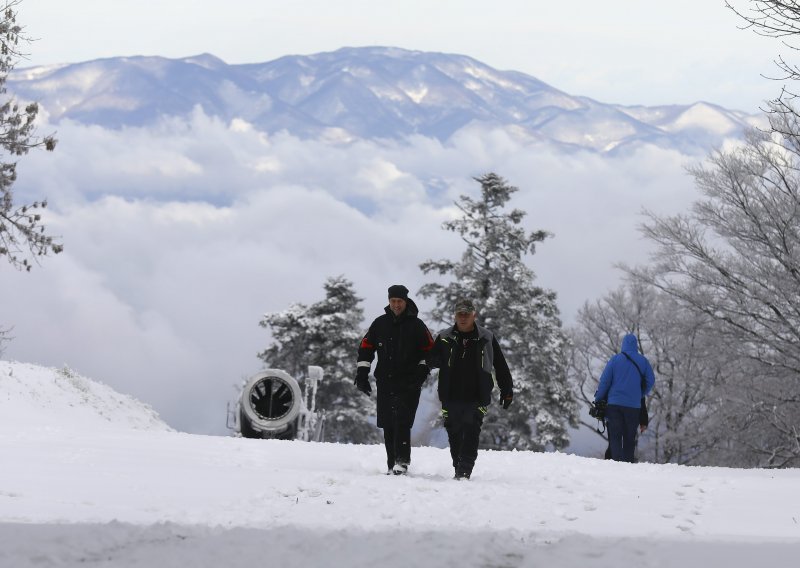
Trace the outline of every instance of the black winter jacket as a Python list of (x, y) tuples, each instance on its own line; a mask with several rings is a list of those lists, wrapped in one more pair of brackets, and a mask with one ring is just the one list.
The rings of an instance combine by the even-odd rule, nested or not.
[[(474, 364), (478, 374), (478, 393), (476, 402), (481, 406), (488, 406), (491, 401), (491, 393), (496, 382), (503, 398), (513, 394), (513, 382), (510, 370), (497, 340), (489, 330), (476, 324), (478, 335), (478, 346), (474, 351), (475, 357)], [(453, 375), (454, 358), (458, 356), (462, 348), (456, 341), (458, 334), (457, 328), (453, 326), (440, 332), (437, 337), (429, 359), (430, 366), (439, 368), (438, 388), (439, 399), (444, 409), (451, 400), (451, 393), (460, 390), (451, 387), (452, 381), (457, 381), (461, 378)]]
[(362, 340), (358, 352), (358, 367), (369, 366), (377, 352), (378, 359), (374, 374), (378, 387), (387, 386), (391, 390), (402, 390), (419, 387), (428, 374), (427, 357), (433, 345), (433, 339), (429, 330), (418, 316), (418, 309), (415, 303), (409, 299), (404, 312), (396, 317), (387, 305), (384, 314), (374, 320)]

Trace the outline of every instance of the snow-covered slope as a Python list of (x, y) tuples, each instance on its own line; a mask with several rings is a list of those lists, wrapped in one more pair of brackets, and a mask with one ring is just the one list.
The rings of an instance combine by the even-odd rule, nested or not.
[(42, 430), (52, 433), (60, 431), (117, 431), (127, 429), (157, 431), (171, 431), (170, 427), (166, 425), (150, 407), (131, 397), (120, 394), (107, 386), (82, 376), (68, 368), (56, 369), (21, 363), (0, 361), (0, 428), (6, 431), (21, 430)]
[(166, 115), (188, 115), (197, 104), (208, 114), (229, 121), (239, 117), (269, 132), (285, 129), (299, 136), (317, 136), (334, 131), (345, 138), (400, 138), (417, 133), (443, 140), (472, 123), (523, 130), (529, 136), (542, 137), (567, 148), (580, 147), (604, 152), (643, 142), (684, 151), (705, 151), (728, 136), (737, 136), (754, 117), (704, 103), (685, 106), (654, 107), (620, 107), (565, 93), (530, 76), (514, 71), (500, 71), (464, 55), (412, 51), (388, 47), (362, 47), (304, 56), (288, 56), (264, 63), (231, 66), (209, 54), (173, 60), (159, 57), (120, 57), (45, 68), (20, 69), (10, 74), (9, 89), (24, 99), (40, 101), (53, 122), (66, 119), (108, 127), (135, 126), (151, 123)]
[[(0, 413), (22, 408), (25, 420), (3, 420), (0, 432), (0, 566), (188, 566), (361, 567), (516, 566), (598, 567), (631, 563), (648, 567), (726, 566), (793, 566), (800, 551), (800, 472), (624, 464), (560, 454), (481, 451), (472, 481), (453, 481), (448, 450), (414, 447), (409, 477), (384, 476), (384, 447), (254, 440), (181, 434), (160, 427), (149, 409), (84, 378), (64, 380), (56, 371), (5, 362), (0, 369)], [(104, 419), (118, 405), (128, 408), (126, 420)], [(35, 428), (36, 423), (59, 424), (65, 428)]]

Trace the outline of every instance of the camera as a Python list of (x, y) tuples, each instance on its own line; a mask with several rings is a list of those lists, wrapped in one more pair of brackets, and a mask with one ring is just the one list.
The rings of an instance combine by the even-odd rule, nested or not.
[(606, 414), (607, 400), (599, 400), (600, 401), (590, 403), (589, 415), (599, 420), (604, 420)]

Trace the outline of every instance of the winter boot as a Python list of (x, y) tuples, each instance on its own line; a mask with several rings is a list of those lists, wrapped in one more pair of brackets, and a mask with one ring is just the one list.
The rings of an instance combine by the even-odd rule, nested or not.
[(454, 479), (459, 480), (469, 480), (470, 478), (471, 472), (463, 469), (458, 468), (455, 472)]
[(408, 469), (408, 465), (409, 464), (397, 461), (394, 465), (391, 472), (395, 475), (405, 475)]

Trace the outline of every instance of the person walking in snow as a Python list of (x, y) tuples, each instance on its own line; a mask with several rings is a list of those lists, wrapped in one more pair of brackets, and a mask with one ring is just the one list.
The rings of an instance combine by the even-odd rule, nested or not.
[(422, 385), (427, 378), (429, 371), (426, 360), (433, 345), (433, 339), (430, 332), (418, 315), (418, 307), (408, 296), (408, 289), (401, 285), (394, 285), (388, 288), (389, 305), (385, 309), (385, 313), (374, 320), (360, 343), (355, 384), (358, 389), (369, 396), (371, 392), (369, 373), (374, 356), (377, 352), (377, 362), (374, 373), (377, 392), (377, 426), (383, 429), (389, 474), (401, 475), (406, 473), (411, 460), (410, 432), (413, 425), (419, 401)]
[(602, 373), (594, 399), (596, 403), (602, 400), (607, 400), (606, 419), (611, 458), (616, 461), (624, 461), (633, 463), (636, 439), (636, 431), (639, 426), (642, 401), (645, 396), (650, 393), (655, 383), (655, 376), (649, 360), (638, 352), (638, 341), (634, 334), (627, 334), (623, 337), (621, 352), (611, 357), (607, 363)]
[(438, 391), (456, 479), (470, 479), (477, 456), (481, 427), (490, 402), (495, 379), (500, 390), (500, 399), (503, 409), (507, 410), (513, 399), (513, 379), (497, 339), (490, 330), (475, 323), (477, 315), (474, 303), (467, 298), (457, 300), (454, 309), (455, 324), (441, 331), (437, 336), (429, 361), (431, 366), (439, 368)]

